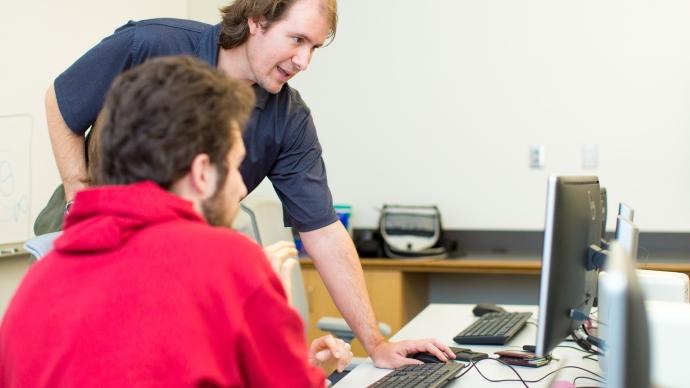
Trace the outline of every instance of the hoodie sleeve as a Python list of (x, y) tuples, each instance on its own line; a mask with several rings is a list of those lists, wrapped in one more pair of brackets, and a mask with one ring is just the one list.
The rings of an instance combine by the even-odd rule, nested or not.
[(241, 337), (239, 358), (244, 381), (247, 387), (316, 387), (323, 388), (325, 384), (325, 376), (320, 369), (308, 363), (308, 350), (304, 333), (304, 327), (298, 314), (288, 305), (277, 278), (273, 277), (263, 287), (259, 287), (246, 301), (243, 314), (245, 319)]

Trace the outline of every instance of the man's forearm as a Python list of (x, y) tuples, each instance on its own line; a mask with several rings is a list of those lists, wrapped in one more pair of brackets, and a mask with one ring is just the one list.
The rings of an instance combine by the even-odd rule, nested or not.
[(301, 238), (329, 292), (339, 310), (367, 351), (370, 355), (374, 348), (385, 339), (379, 331), (373, 310), (367, 292), (362, 269), (359, 259), (351, 239), (340, 222), (336, 222), (323, 228), (310, 232), (300, 233)]
[(87, 186), (88, 178), (85, 159), (85, 142), (84, 137), (74, 134), (66, 124), (58, 106), (54, 89), (52, 84), (46, 93), (45, 99), (45, 103), (47, 123), (51, 144), (56, 162), (65, 191), (65, 197), (67, 201), (72, 200), (77, 191)]

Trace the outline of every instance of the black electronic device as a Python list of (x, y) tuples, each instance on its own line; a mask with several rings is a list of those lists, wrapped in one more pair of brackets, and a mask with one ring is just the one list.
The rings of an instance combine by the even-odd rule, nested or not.
[(367, 387), (381, 388), (386, 387), (394, 388), (405, 387), (421, 387), (436, 388), (444, 386), (457, 377), (460, 371), (464, 368), (464, 364), (451, 362), (447, 363), (429, 363), (418, 365), (410, 365), (395, 369), (390, 373)]
[(450, 347), (456, 356), (456, 361), (474, 362), (478, 361), (482, 359), (489, 358), (487, 353), (471, 351), (473, 350), (465, 348)]
[(423, 352), (419, 352), (408, 356), (408, 358), (410, 358), (421, 361), (424, 363), (440, 363), (444, 362), (431, 353)]
[(510, 350), (498, 351), (494, 353), (499, 356), (498, 360), (510, 365), (533, 367), (534, 368), (546, 365), (550, 362), (552, 358), (550, 355), (544, 356), (538, 356), (529, 351), (512, 349)]
[(503, 308), (494, 304), (480, 303), (475, 306), (472, 311), (475, 317), (480, 317), (487, 313), (498, 312), (503, 312), (507, 311)]
[[(476, 352), (472, 351), (471, 349), (454, 347), (450, 346), (451, 351), (456, 355), (455, 361), (459, 361), (472, 362), (477, 361), (481, 359), (488, 358), (488, 353)], [(434, 355), (430, 353), (424, 352), (419, 352), (407, 357), (421, 361), (425, 363), (439, 363), (444, 362), (439, 359)], [(449, 361), (453, 361), (453, 359), (449, 359)]]
[(596, 296), (596, 291), (599, 268), (591, 266), (592, 250), (597, 249), (601, 250), (602, 223), (603, 213), (599, 182), (596, 176), (563, 176), (553, 175), (548, 180), (546, 211), (537, 334), (536, 351), (537, 356), (545, 356), (569, 335), (580, 328), (582, 324), (588, 317)]
[(486, 313), (459, 333), (453, 339), (456, 343), (463, 344), (504, 345), (516, 334), (524, 327), (527, 321), (531, 316), (532, 312), (498, 312), (494, 313)]

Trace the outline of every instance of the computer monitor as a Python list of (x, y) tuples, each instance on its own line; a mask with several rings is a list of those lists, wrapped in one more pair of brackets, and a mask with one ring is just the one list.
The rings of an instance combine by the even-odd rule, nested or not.
[(620, 202), (622, 203), (619, 203), (618, 216), (622, 216), (630, 221), (634, 221), (634, 209), (628, 205), (624, 203)]
[(600, 334), (606, 345), (602, 365), (605, 374), (606, 388), (625, 388), (650, 387), (650, 345), (648, 324), (643, 295), (636, 273), (634, 262), (620, 243), (614, 241), (609, 244), (606, 268), (606, 276), (602, 276), (600, 280), (601, 301), (604, 308), (599, 310)]
[(615, 238), (624, 249), (626, 253), (633, 261), (637, 260), (638, 247), (639, 241), (639, 228), (631, 221), (620, 214), (617, 219), (617, 225), (616, 227)]
[(601, 241), (602, 215), (599, 180), (594, 176), (555, 176), (550, 177), (548, 181), (545, 228), (544, 237), (536, 350), (537, 355), (546, 355), (582, 324), (589, 314), (597, 293), (598, 268), (588, 269), (588, 259), (591, 246), (599, 246)]

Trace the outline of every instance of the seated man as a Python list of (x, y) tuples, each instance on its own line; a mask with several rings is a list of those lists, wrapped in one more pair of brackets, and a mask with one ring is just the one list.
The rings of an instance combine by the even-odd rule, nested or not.
[(30, 268), (6, 313), (0, 332), (0, 387), (231, 387), (324, 386), (324, 374), (343, 369), (352, 357), (348, 344), (329, 336), (318, 339), (307, 350), (303, 325), (296, 312), (287, 305), (284, 291), (259, 246), (223, 225), (230, 224), (246, 191), (239, 169), (245, 152), (241, 132), (254, 102), (252, 89), (189, 57), (167, 57), (152, 60), (119, 76), (107, 96), (103, 120), (95, 141), (99, 156), (92, 167), (96, 186), (78, 193), (63, 234), (55, 243), (55, 250)]

